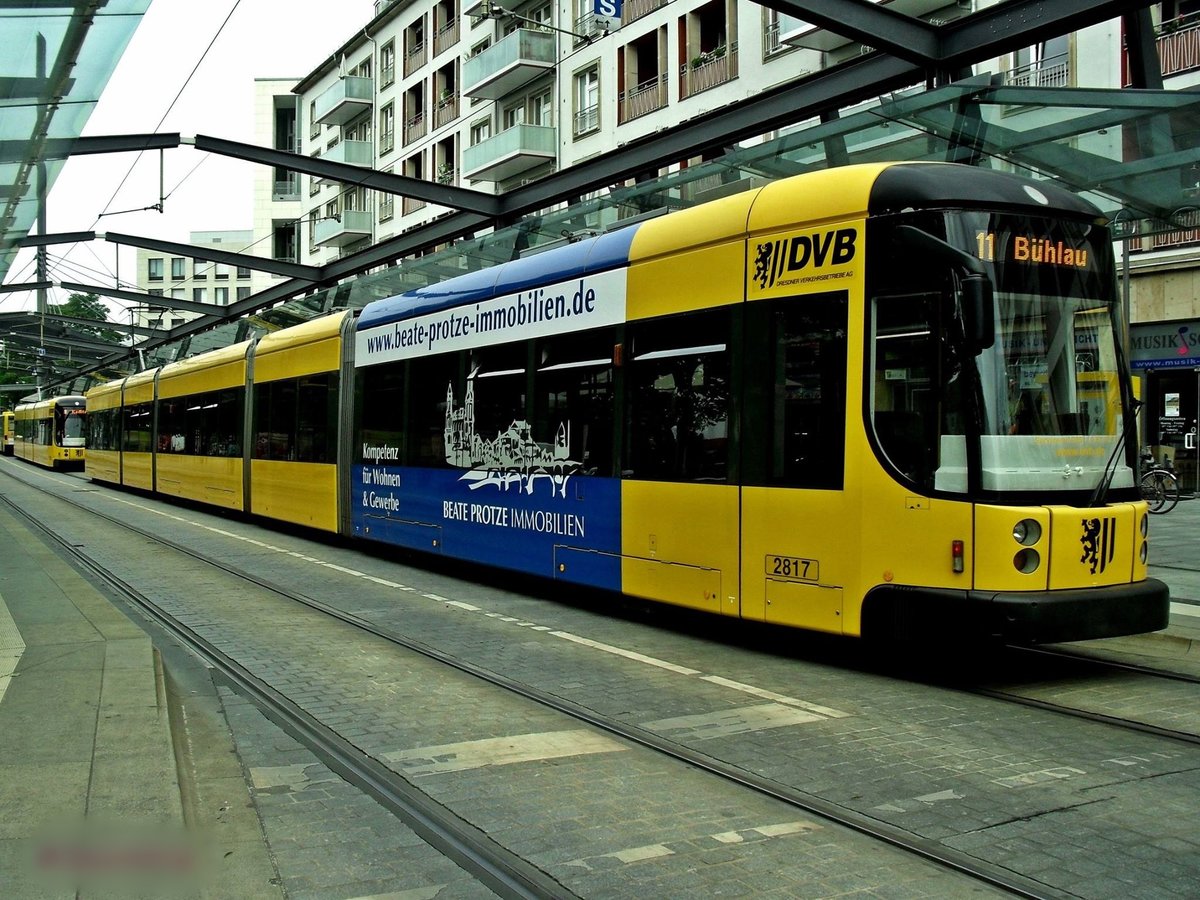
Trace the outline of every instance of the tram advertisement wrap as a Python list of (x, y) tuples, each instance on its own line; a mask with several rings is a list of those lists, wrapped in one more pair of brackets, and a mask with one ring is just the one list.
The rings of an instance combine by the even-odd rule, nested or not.
[(620, 482), (614, 479), (543, 472), (409, 468), (369, 462), (355, 467), (352, 515), (354, 533), (374, 540), (418, 550), (471, 559), (481, 563), (613, 590), (620, 590)]
[(399, 360), (587, 329), (621, 323), (625, 319), (626, 269), (618, 269), (578, 277), (568, 281), (506, 295), (477, 303), (366, 328), (356, 334), (355, 363), (358, 368)]

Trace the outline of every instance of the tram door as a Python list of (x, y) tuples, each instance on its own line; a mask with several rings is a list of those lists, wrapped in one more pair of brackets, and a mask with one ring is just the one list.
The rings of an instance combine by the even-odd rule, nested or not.
[(745, 383), (741, 434), (742, 494), (742, 617), (835, 633), (842, 633), (842, 590), (857, 540), (848, 531), (844, 490), (847, 371), (847, 296), (844, 291), (803, 297), (755, 301), (747, 304), (745, 335)]

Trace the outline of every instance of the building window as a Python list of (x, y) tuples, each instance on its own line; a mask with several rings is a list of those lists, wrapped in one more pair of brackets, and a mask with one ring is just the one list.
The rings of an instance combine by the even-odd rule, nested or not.
[(163, 281), (164, 263), (163, 258), (150, 258), (146, 260), (148, 265), (147, 276), (149, 281)]
[(379, 131), (380, 135), (379, 146), (380, 155), (390, 152), (394, 149), (394, 128), (395, 114), (394, 103), (390, 102), (381, 108), (379, 115)]
[(251, 287), (247, 286), (239, 286), (236, 290), (236, 298), (239, 302), (248, 298), (251, 293)]
[(164, 296), (163, 289), (159, 288), (153, 288), (148, 290), (148, 294), (151, 296), (155, 296), (160, 297)]
[[(378, 198), (377, 202), (378, 212), (378, 221), (382, 223), (391, 219), (394, 217), (394, 195), (386, 192), (378, 192)], [(391, 168), (384, 171), (387, 174), (393, 173)]]
[(382, 46), (380, 53), (380, 76), (381, 88), (386, 88), (395, 82), (395, 44), (393, 39)]
[(595, 64), (574, 76), (574, 98), (575, 102), (574, 125), (574, 136), (579, 136), (591, 133), (599, 129), (599, 65)]
[(200, 303), (206, 302), (206, 288), (193, 288), (193, 301)]
[(217, 280), (229, 280), (229, 274), (228, 265), (221, 263), (217, 263), (213, 265), (214, 277)]
[(193, 280), (207, 280), (207, 271), (204, 267), (207, 265), (204, 260), (194, 259), (193, 262)]
[(502, 131), (515, 127), (524, 123), (526, 110), (524, 100), (504, 109), (502, 113)]
[(491, 134), (491, 120), (489, 118), (479, 120), (471, 124), (470, 131), (470, 145), (474, 146), (490, 138)]
[(184, 288), (171, 288), (171, 297), (174, 299), (185, 299), (186, 293)]
[(215, 290), (214, 302), (219, 305), (228, 305), (228, 287), (217, 287)]
[(173, 280), (183, 280), (185, 276), (185, 258), (171, 258), (171, 276)]

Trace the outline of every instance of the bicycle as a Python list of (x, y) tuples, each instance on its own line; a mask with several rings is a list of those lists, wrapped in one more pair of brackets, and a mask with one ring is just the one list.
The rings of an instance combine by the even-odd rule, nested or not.
[(1152, 468), (1144, 470), (1139, 483), (1142, 498), (1148, 502), (1148, 512), (1155, 514), (1165, 514), (1175, 507), (1179, 499), (1179, 490), (1177, 477), (1168, 464), (1160, 466), (1147, 459)]

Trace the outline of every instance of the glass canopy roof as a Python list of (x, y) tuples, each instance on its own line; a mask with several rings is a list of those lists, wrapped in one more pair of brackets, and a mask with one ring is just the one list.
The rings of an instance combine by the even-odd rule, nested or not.
[(840, 164), (888, 160), (946, 160), (1023, 173), (1035, 178), (1058, 181), (1087, 197), (1115, 222), (1117, 235), (1194, 227), (1200, 207), (1200, 92), (1103, 90), (1005, 84), (1004, 77), (983, 75), (932, 90), (915, 88), (886, 97), (829, 122), (805, 122), (772, 140), (732, 150), (717, 160), (627, 188), (612, 189), (592, 198), (400, 264), (178, 341), (165, 343), (142, 355), (129, 369), (161, 364), (314, 318), (342, 308), (360, 308), (371, 301), (528, 254), (761, 184), (765, 181)]
[[(1056, 86), (1062, 78), (1039, 79), (1038, 71), (995, 75), (979, 75), (928, 91), (922, 84), (840, 112), (838, 118), (800, 122), (765, 139), (745, 142), (706, 164), (679, 169), (656, 180), (604, 190), (567, 206), (560, 205), (509, 226), (344, 282), (336, 286), (206, 330), (186, 329), (187, 337), (141, 343), (119, 364), (76, 376), (69, 389), (85, 390), (91, 383), (198, 353), (345, 308), (359, 308), (371, 301), (520, 256), (794, 174), (849, 163), (888, 160), (945, 160), (1014, 171), (1060, 182), (1091, 200), (1116, 223), (1118, 237), (1200, 225), (1200, 92), (1071, 88)], [(0, 0), (0, 38), (7, 49), (0, 79), (0, 273), (3, 278), (19, 242), (36, 222), (38, 192), (48, 191), (62, 163), (41, 153), (47, 139), (77, 137), (150, 0), (102, 0), (94, 17), (84, 17), (85, 0)]]
[(3, 0), (0, 4), (0, 45), (5, 49), (0, 59), (0, 281), (5, 277), (16, 253), (16, 243), (28, 234), (38, 217), (38, 198), (48, 193), (66, 159), (46, 159), (42, 153), (46, 140), (78, 138), (151, 0)]

